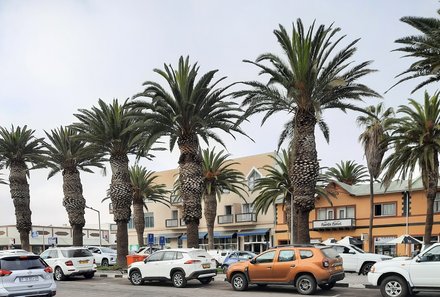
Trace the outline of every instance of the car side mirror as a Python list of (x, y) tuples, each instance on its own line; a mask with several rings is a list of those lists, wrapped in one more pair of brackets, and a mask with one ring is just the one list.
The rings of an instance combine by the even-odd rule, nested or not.
[(256, 264), (257, 263), (255, 258), (254, 258), (250, 260), (251, 265), (252, 264)]
[(148, 258), (146, 258), (142, 261), (145, 263), (149, 262), (148, 261)]
[(417, 262), (424, 262), (428, 261), (428, 257), (426, 256), (421, 256), (417, 255), (416, 263)]

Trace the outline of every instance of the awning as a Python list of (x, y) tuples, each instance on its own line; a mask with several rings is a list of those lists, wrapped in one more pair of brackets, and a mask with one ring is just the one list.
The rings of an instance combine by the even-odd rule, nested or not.
[[(199, 232), (199, 239), (204, 239), (206, 237), (207, 233), (208, 232)], [(187, 234), (183, 234), (180, 238), (182, 240), (187, 240)]]
[(236, 232), (232, 231), (223, 231), (225, 232), (218, 231), (214, 231), (214, 238), (231, 238), (236, 237), (236, 233), (238, 232), (234, 231)]
[(183, 235), (181, 234), (183, 233), (168, 233), (164, 234), (156, 235), (157, 237), (164, 236), (166, 238), (178, 238)]
[(238, 235), (236, 236), (244, 236), (259, 235), (263, 235), (267, 234), (270, 230), (271, 229), (252, 229), (250, 230), (242, 230), (236, 234)]

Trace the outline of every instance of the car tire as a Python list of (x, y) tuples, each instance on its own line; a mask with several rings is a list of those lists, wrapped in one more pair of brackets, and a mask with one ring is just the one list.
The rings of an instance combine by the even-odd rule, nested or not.
[(181, 271), (175, 271), (172, 276), (172, 280), (174, 287), (181, 288), (185, 287), (187, 283), (187, 281), (185, 277), (185, 274)]
[(318, 285), (321, 289), (326, 291), (330, 290), (335, 286), (335, 282), (329, 282), (331, 283), (322, 284)]
[(399, 276), (389, 276), (384, 279), (381, 283), (380, 288), (381, 293), (383, 297), (399, 297), (408, 296), (409, 291), (408, 286), (408, 282), (407, 284), (406, 280)]
[(297, 278), (296, 285), (297, 292), (303, 295), (312, 295), (316, 292), (317, 288), (317, 283), (314, 277), (306, 274), (307, 275), (302, 275)]
[(222, 265), (222, 270), (225, 275), (228, 269), (228, 265)]
[(139, 270), (133, 270), (135, 271), (131, 271), (129, 277), (131, 284), (136, 286), (144, 284), (143, 283), (142, 276)]
[(93, 272), (88, 273), (84, 274), (84, 276), (86, 279), (90, 279), (93, 278), (95, 273)]
[(363, 275), (367, 275), (368, 273), (371, 269), (371, 267), (376, 263), (372, 262), (367, 262), (363, 264), (360, 270), (359, 274)]
[(58, 281), (62, 281), (66, 279), (66, 277), (63, 272), (61, 267), (57, 266), (56, 268), (55, 266), (54, 273), (54, 279)]
[(248, 287), (248, 283), (247, 279), (245, 275), (241, 273), (238, 273), (234, 275), (231, 280), (231, 284), (234, 290), (239, 291), (245, 291)]
[(101, 265), (101, 266), (106, 267), (110, 266), (109, 265), (109, 263), (108, 259), (104, 258), (103, 260), (102, 258)]
[(197, 279), (201, 282), (200, 283), (204, 284), (208, 284), (214, 279), (211, 277), (206, 277), (208, 278), (203, 278)]

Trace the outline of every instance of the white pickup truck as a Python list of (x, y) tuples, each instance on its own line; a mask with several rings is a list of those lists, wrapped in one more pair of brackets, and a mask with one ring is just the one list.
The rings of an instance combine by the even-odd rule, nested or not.
[(432, 291), (440, 293), (440, 243), (436, 243), (421, 252), (421, 253), (413, 258), (402, 259), (402, 258), (375, 264), (368, 275), (368, 281), (375, 286), (379, 286), (383, 297), (402, 297), (415, 294), (421, 291)]
[(343, 265), (344, 271), (349, 272), (357, 272), (358, 274), (367, 275), (373, 265), (377, 262), (379, 262), (392, 259), (392, 257), (378, 254), (368, 253), (357, 247), (353, 245), (340, 243), (329, 243), (325, 245), (331, 246), (339, 253), (343, 260)]

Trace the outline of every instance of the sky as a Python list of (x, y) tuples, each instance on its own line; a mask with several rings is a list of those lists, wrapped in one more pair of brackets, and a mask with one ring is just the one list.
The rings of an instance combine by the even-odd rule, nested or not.
[[(300, 17), (307, 28), (315, 20), (317, 24), (332, 25), (341, 28), (341, 35), (346, 35), (343, 46), (360, 37), (353, 63), (374, 60), (371, 68), (379, 70), (360, 81), (383, 95), (382, 99), (366, 98), (361, 106), (375, 105), (383, 100), (387, 106), (396, 108), (407, 103), (408, 98), (422, 100), (424, 90), (409, 94), (418, 81), (402, 83), (385, 94), (386, 90), (396, 82), (395, 76), (407, 68), (412, 60), (393, 50), (399, 46), (393, 42), (398, 38), (418, 33), (399, 19), (404, 16), (438, 17), (439, 1), (389, 0), (354, 1), (350, 0), (265, 1), (247, 0), (196, 1), (182, 0), (133, 1), (97, 0), (86, 1), (0, 0), (0, 126), (6, 127), (27, 125), (34, 130), (37, 137), (43, 137), (45, 131), (76, 122), (74, 115), (79, 109), (88, 109), (97, 104), (99, 97), (108, 103), (115, 98), (122, 101), (143, 90), (142, 83), (149, 80), (165, 83), (153, 70), (167, 64), (176, 65), (179, 57), (189, 55), (192, 62), (198, 62), (201, 74), (214, 69), (219, 69), (217, 77), (227, 76), (225, 83), (254, 80), (266, 81), (264, 77), (259, 77), (257, 67), (241, 62), (245, 59), (253, 60), (259, 55), (266, 52), (281, 53), (272, 31), (281, 24), (291, 32), (292, 24)], [(340, 111), (325, 112), (323, 116), (330, 129), (330, 144), (326, 143), (319, 130), (316, 130), (318, 157), (322, 166), (334, 166), (342, 160), (354, 160), (359, 163), (366, 164), (358, 138), (361, 130), (356, 123), (357, 114), (345, 114)], [(69, 223), (62, 202), (62, 178), (60, 173), (47, 181), (48, 169), (31, 171), (29, 182), (33, 225), (60, 225)], [(254, 141), (240, 135), (235, 139), (227, 135), (222, 135), (228, 151), (234, 158), (275, 151), (283, 124), (289, 119), (287, 114), (278, 114), (261, 126), (261, 116), (254, 116), (242, 128)], [(98, 169), (95, 174), (81, 173), (87, 205), (100, 211), (102, 222), (110, 223), (114, 220), (108, 212), (108, 203), (101, 203), (110, 182), (111, 175), (103, 176)], [(142, 161), (148, 169), (158, 171), (177, 168), (178, 150), (157, 152), (154, 161)], [(0, 185), (0, 225), (15, 224), (14, 209), (8, 186)], [(97, 213), (86, 209), (86, 220), (89, 225), (97, 224)], [(431, 94), (436, 90), (436, 85), (426, 88)], [(8, 178), (8, 171), (3, 169), (3, 177)]]

